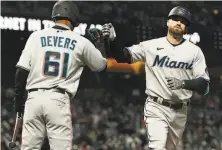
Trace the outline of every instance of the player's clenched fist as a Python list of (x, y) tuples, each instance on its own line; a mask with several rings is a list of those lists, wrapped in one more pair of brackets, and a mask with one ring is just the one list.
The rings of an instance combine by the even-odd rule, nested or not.
[(167, 83), (168, 81), (168, 86), (171, 90), (175, 90), (180, 89), (184, 87), (184, 81), (182, 81), (178, 79), (171, 77), (166, 77)]
[(104, 38), (106, 38), (111, 41), (113, 41), (116, 37), (116, 35), (115, 30), (112, 24), (110, 23), (106, 24), (104, 24), (102, 28), (102, 33)]

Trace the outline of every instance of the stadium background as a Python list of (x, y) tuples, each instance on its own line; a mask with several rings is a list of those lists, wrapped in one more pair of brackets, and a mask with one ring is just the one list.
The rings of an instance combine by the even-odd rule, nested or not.
[[(193, 25), (189, 28), (188, 35), (197, 32), (200, 36), (200, 46), (205, 56), (211, 80), (211, 89), (209, 95), (204, 97), (195, 93), (191, 100), (192, 104), (189, 113), (187, 125), (183, 138), (177, 150), (222, 150), (222, 56), (222, 2), (182, 2), (178, 1), (160, 2), (107, 2), (85, 2), (77, 1), (81, 14), (81, 21), (87, 25), (86, 29), (90, 28), (90, 25), (103, 24), (108, 22), (112, 22), (115, 28), (119, 40), (117, 42), (120, 48), (121, 44), (128, 46), (146, 40), (159, 37), (166, 35), (166, 22), (167, 16), (172, 7), (179, 5), (188, 7), (192, 13)], [(81, 78), (77, 96), (72, 100), (73, 108), (73, 123), (74, 133), (73, 149), (89, 150), (109, 150), (139, 150), (146, 149), (146, 133), (143, 122), (143, 106), (146, 95), (144, 94), (145, 86), (145, 80), (143, 71), (138, 74), (119, 72), (110, 72), (108, 75), (109, 80), (102, 81), (97, 74), (92, 72), (86, 67)], [(12, 135), (15, 118), (15, 114), (12, 109), (13, 89), (15, 70), (15, 66), (20, 56), (22, 50), (28, 37), (33, 31), (39, 22), (32, 22), (33, 27), (28, 25), (33, 19), (40, 20), (40, 28), (44, 28), (43, 20), (50, 20), (51, 12), (54, 2), (20, 1), (11, 2), (1, 1), (1, 16), (0, 20), (1, 36), (1, 150), (8, 149), (8, 143)], [(15, 23), (16, 18), (26, 18), (24, 30)], [(46, 145), (43, 149), (47, 149), (47, 140)]]

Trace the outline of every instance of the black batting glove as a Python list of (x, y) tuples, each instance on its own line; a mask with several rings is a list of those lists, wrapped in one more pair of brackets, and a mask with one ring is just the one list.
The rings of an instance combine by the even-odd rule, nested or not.
[(102, 31), (96, 28), (90, 28), (92, 29), (88, 29), (86, 32), (86, 33), (85, 37), (95, 45), (95, 44), (102, 36)]

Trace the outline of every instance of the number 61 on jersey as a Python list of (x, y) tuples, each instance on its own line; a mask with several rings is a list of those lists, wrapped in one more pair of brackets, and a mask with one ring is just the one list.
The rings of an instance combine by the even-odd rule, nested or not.
[(71, 54), (64, 52), (50, 51), (46, 51), (45, 54), (43, 65), (43, 74), (44, 76), (59, 77), (66, 78), (67, 76), (68, 67), (69, 59), (69, 55)]

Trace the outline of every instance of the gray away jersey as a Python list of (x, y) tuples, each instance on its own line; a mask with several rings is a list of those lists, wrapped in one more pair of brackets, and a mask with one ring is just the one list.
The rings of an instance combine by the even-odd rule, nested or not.
[(105, 68), (107, 62), (105, 58), (103, 58), (99, 50), (95, 48), (93, 44), (85, 38), (69, 30), (60, 30), (52, 28), (48, 28), (40, 31), (37, 31), (31, 34), (28, 40), (17, 64), (17, 67), (20, 67), (30, 71), (27, 81), (26, 90), (37, 88), (49, 88), (56, 87), (61, 88), (69, 92), (74, 96), (77, 90), (79, 83), (80, 76), (83, 70), (84, 65), (86, 65), (94, 71), (100, 71)]
[(175, 46), (172, 45), (168, 42), (166, 37), (160, 38), (142, 42), (137, 45), (134, 45), (128, 48), (132, 56), (132, 62), (142, 61), (145, 63), (146, 79), (146, 94), (153, 96), (161, 97), (165, 99), (171, 99), (177, 101), (189, 99), (192, 95), (192, 91), (183, 89), (177, 90), (170, 90), (167, 85), (167, 81), (166, 81), (165, 77), (174, 77), (181, 80), (189, 80), (201, 77), (209, 81), (209, 76), (207, 71), (207, 67), (205, 62), (205, 58), (200, 48), (187, 40), (179, 45)]

